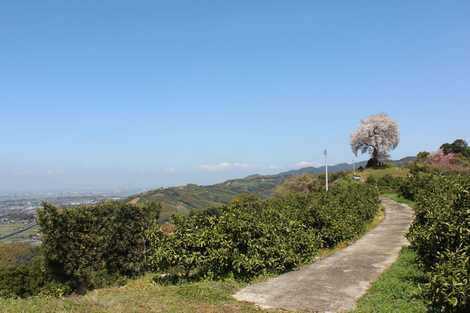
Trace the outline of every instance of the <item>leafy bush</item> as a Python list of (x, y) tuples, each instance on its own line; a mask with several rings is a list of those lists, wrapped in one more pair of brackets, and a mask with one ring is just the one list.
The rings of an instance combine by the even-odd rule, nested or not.
[(432, 173), (420, 172), (413, 175), (403, 181), (399, 188), (399, 193), (405, 198), (414, 202), (418, 193), (422, 190), (427, 187), (429, 181), (433, 175)]
[(387, 174), (386, 175), (377, 177), (375, 176), (369, 176), (366, 181), (366, 183), (370, 185), (375, 186), (382, 192), (398, 192), (402, 186), (404, 183), (405, 185), (406, 178), (394, 176)]
[(426, 294), (437, 307), (441, 308), (441, 312), (469, 312), (470, 310), (470, 258), (468, 253), (468, 249), (459, 249), (455, 251), (446, 250), (438, 255), (437, 261), (429, 274), (429, 282), (427, 285)]
[(92, 206), (84, 206), (72, 208), (58, 208), (49, 204), (44, 204), (42, 209), (38, 210), (38, 221), (41, 228), (45, 266), (56, 282), (66, 282), (71, 285), (74, 290), (81, 291), (106, 285), (121, 280), (120, 276), (132, 276), (143, 272), (146, 268), (147, 245), (144, 234), (146, 230), (157, 222), (158, 216), (158, 207), (151, 205), (139, 207), (130, 204), (119, 202), (105, 202)]
[(411, 184), (417, 190), (414, 194), (416, 201), (416, 217), (408, 235), (413, 247), (417, 252), (419, 260), (429, 275), (428, 295), (434, 306), (441, 308), (441, 312), (468, 312), (470, 306), (469, 302), (470, 292), (470, 264), (469, 260), (470, 252), (470, 177), (458, 175), (441, 175), (425, 173), (419, 173), (413, 178)]
[(332, 188), (328, 193), (324, 192), (312, 196), (307, 211), (309, 215), (306, 221), (311, 228), (315, 229), (319, 232), (322, 242), (322, 247), (332, 247), (343, 241), (350, 240), (363, 232), (366, 226), (373, 218), (377, 213), (379, 203), (377, 189), (370, 186), (345, 181), (341, 181)]
[(416, 157), (417, 157), (417, 161), (422, 162), (427, 161), (427, 159), (432, 155), (428, 152), (426, 151), (422, 151), (418, 153)]
[(0, 268), (0, 297), (26, 297), (39, 294), (46, 294), (60, 296), (71, 291), (70, 286), (66, 284), (55, 282), (48, 272), (45, 266), (43, 257), (41, 255), (37, 255), (28, 262), (26, 263), (23, 262)]
[(8, 243), (6, 244), (0, 244), (0, 297), (24, 297), (40, 293), (41, 289), (46, 285), (49, 279), (43, 265), (42, 259), (38, 251), (39, 249), (24, 243)]
[(167, 235), (157, 225), (147, 233), (152, 246), (153, 254), (150, 260), (154, 270), (167, 274), (156, 278), (161, 282), (174, 282), (184, 280), (233, 276), (239, 279), (249, 279), (261, 274), (285, 272), (315, 257), (320, 246), (329, 246), (354, 237), (359, 233), (377, 212), (378, 202), (377, 193), (367, 186), (357, 183), (348, 182), (335, 185), (329, 193), (307, 194), (296, 194), (264, 201), (238, 201), (217, 210), (207, 211), (189, 216), (175, 216), (173, 221), (175, 228), (173, 233)]
[(155, 252), (151, 261), (156, 270), (170, 271), (173, 275), (183, 279), (195, 279), (204, 277), (215, 278), (231, 274), (239, 278), (248, 278), (264, 272), (281, 272), (290, 269), (314, 256), (317, 250), (319, 241), (315, 232), (306, 228), (300, 221), (289, 218), (288, 213), (267, 202), (257, 202), (236, 204), (221, 208), (221, 215), (212, 215), (205, 212), (196, 214), (189, 217), (183, 216), (176, 216), (173, 221), (176, 227), (175, 232), (169, 236), (164, 236), (158, 227), (149, 233)]

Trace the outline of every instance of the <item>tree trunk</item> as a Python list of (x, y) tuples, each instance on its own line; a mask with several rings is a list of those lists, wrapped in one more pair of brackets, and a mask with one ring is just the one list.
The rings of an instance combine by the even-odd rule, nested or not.
[(374, 168), (379, 167), (382, 165), (379, 159), (379, 154), (378, 149), (374, 147), (373, 150), (371, 159), (368, 161), (366, 167), (369, 168)]

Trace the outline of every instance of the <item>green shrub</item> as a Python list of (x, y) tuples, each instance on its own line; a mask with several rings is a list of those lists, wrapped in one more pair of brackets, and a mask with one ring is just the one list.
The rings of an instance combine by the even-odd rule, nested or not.
[(307, 211), (309, 215), (306, 221), (311, 228), (315, 229), (319, 232), (323, 247), (333, 247), (342, 241), (351, 240), (363, 231), (367, 225), (377, 213), (379, 201), (377, 189), (370, 186), (358, 183), (342, 181), (334, 186), (330, 191), (312, 195)]
[(435, 175), (441, 175), (442, 173), (431, 168), (427, 167), (422, 167), (416, 164), (411, 170), (411, 175), (403, 180), (398, 190), (401, 195), (405, 198), (412, 201), (416, 201), (417, 194), (421, 191), (427, 188), (430, 180), (432, 180)]
[(40, 254), (39, 249), (28, 244), (22, 243), (9, 243), (5, 244), (0, 244), (0, 297), (25, 297), (38, 294), (50, 280), (44, 265), (43, 259)]
[[(0, 297), (26, 297), (39, 294), (44, 289), (52, 282), (52, 278), (45, 267), (43, 256), (37, 255), (30, 262), (18, 264), (0, 268)], [(65, 284), (62, 288), (68, 288)]]
[(178, 216), (173, 219), (177, 230), (171, 235), (166, 237), (158, 228), (149, 233), (155, 252), (151, 261), (156, 271), (166, 271), (180, 279), (215, 278), (231, 275), (241, 278), (249, 278), (261, 273), (286, 271), (307, 260), (316, 254), (319, 244), (315, 231), (307, 229), (299, 220), (290, 219), (286, 211), (280, 210), (269, 202), (256, 201), (251, 203), (234, 204), (221, 209), (221, 215), (197, 214), (189, 217), (183, 216)]
[(429, 280), (426, 291), (428, 298), (431, 299), (435, 306), (440, 308), (442, 312), (470, 312), (470, 303), (469, 299), (470, 295), (470, 258), (468, 254), (468, 249), (459, 249), (456, 251), (451, 251), (447, 250), (438, 254), (437, 261), (428, 274)]
[(440, 175), (425, 173), (419, 173), (413, 178), (411, 183), (416, 189), (414, 196), (416, 200), (416, 217), (408, 235), (413, 247), (417, 251), (418, 259), (428, 273), (429, 281), (427, 293), (434, 306), (440, 308), (442, 312), (468, 312), (469, 304), (470, 269), (469, 265), (470, 247), (470, 177), (458, 175)]
[(130, 204), (119, 202), (105, 202), (92, 206), (83, 206), (71, 208), (58, 208), (49, 204), (44, 204), (42, 209), (38, 210), (38, 221), (41, 227), (43, 252), (45, 259), (45, 265), (56, 281), (68, 283), (77, 291), (100, 287), (118, 281), (120, 276), (131, 276), (141, 273), (146, 270), (147, 245), (144, 234), (146, 230), (157, 222), (158, 216), (158, 207), (151, 205), (139, 207)]
[(446, 250), (455, 251), (463, 244), (470, 247), (470, 204), (468, 200), (468, 196), (470, 185), (470, 179), (458, 176), (424, 175), (427, 182), (426, 187), (422, 187), (416, 195), (416, 215), (415, 220), (410, 229), (409, 235), (421, 261), (428, 268), (435, 264), (439, 253)]
[(406, 182), (406, 178), (394, 176), (387, 174), (386, 175), (377, 177), (372, 175), (367, 178), (366, 183), (370, 185), (375, 186), (382, 192), (399, 192), (401, 187)]
[(264, 201), (243, 201), (233, 203), (218, 210), (208, 211), (187, 216), (176, 216), (173, 220), (175, 231), (170, 234), (164, 234), (160, 227), (155, 227), (148, 232), (149, 241), (152, 246), (153, 254), (150, 260), (154, 270), (167, 274), (162, 276), (157, 276), (157, 280), (164, 283), (203, 278), (218, 278), (226, 276), (233, 276), (239, 279), (249, 279), (261, 274), (286, 272), (315, 257), (320, 246), (331, 246), (343, 240), (354, 238), (374, 216), (378, 207), (378, 196), (373, 188), (358, 183), (346, 182), (334, 185), (329, 193), (297, 194)]

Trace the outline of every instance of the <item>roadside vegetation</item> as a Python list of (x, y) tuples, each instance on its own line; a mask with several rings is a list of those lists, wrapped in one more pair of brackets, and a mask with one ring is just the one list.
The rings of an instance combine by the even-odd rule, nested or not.
[(157, 223), (159, 207), (150, 205), (138, 207), (124, 202), (106, 202), (95, 206), (61, 209), (47, 204), (39, 211), (38, 218), (42, 233), (42, 246), (29, 264), (23, 264), (2, 269), (0, 276), (0, 295), (26, 297), (41, 294), (60, 296), (75, 293), (81, 294), (93, 289), (123, 284), (126, 278), (131, 278), (150, 271), (156, 273), (155, 281), (162, 284), (188, 282), (199, 280), (234, 278), (240, 281), (248, 281), (261, 275), (282, 273), (313, 260), (322, 248), (331, 248), (342, 242), (353, 239), (363, 232), (376, 215), (379, 207), (378, 194), (373, 187), (348, 180), (333, 185), (330, 192), (298, 193), (266, 200), (259, 200), (255, 197), (239, 197), (229, 205), (189, 215), (174, 215), (172, 227), (163, 227)]
[(217, 281), (204, 281), (168, 286), (154, 283), (152, 273), (143, 277), (129, 280), (124, 286), (97, 289), (82, 296), (56, 297), (37, 296), (23, 299), (0, 299), (0, 312), (11, 313), (49, 313), (53, 312), (94, 313), (177, 313), (246, 313), (263, 312), (280, 313), (284, 311), (272, 310), (261, 310), (254, 305), (237, 302), (231, 295), (245, 284), (233, 280)]
[[(439, 152), (434, 154), (419, 152), (417, 161), (409, 167), (410, 175), (406, 178), (378, 177), (372, 180), (368, 179), (368, 183), (373, 184), (392, 199), (409, 205), (415, 209), (416, 217), (408, 235), (412, 247), (404, 249), (400, 258), (373, 286), (369, 292), (360, 302), (357, 312), (439, 312), (462, 313), (470, 311), (470, 179), (468, 167), (462, 168), (462, 164), (469, 161), (468, 147), (464, 141), (458, 139), (452, 144), (444, 144)], [(441, 155), (450, 155), (449, 159), (443, 162)], [(408, 277), (402, 274), (411, 269)], [(396, 290), (395, 286), (399, 287), (403, 292)], [(401, 306), (402, 301), (409, 304)], [(402, 268), (402, 264), (406, 264), (406, 268)]]
[(416, 218), (411, 227), (408, 237), (412, 244), (412, 248), (416, 251), (419, 263), (426, 273), (427, 279), (425, 287), (425, 294), (431, 303), (433, 307), (439, 308), (444, 312), (470, 312), (470, 176), (465, 175), (442, 173), (419, 173), (411, 178), (411, 185), (423, 186), (423, 180), (427, 183), (413, 195), (416, 202)]
[(403, 248), (398, 259), (389, 269), (385, 271), (369, 290), (367, 294), (358, 301), (357, 309), (350, 313), (427, 313), (428, 309), (427, 302), (421, 294), (421, 286), (426, 280), (425, 274), (418, 264), (416, 253), (410, 248)]
[(434, 166), (433, 156), (420, 154), (418, 161), (403, 168), (390, 167), (364, 170), (364, 182), (353, 180), (350, 173), (337, 174), (329, 192), (324, 192), (320, 186), (321, 176), (307, 176), (289, 179), (278, 188), (274, 197), (267, 200), (251, 194), (238, 195), (229, 204), (185, 215), (175, 214), (169, 224), (158, 224), (160, 207), (152, 203), (105, 202), (98, 205), (64, 209), (45, 204), (39, 215), (43, 243), (40, 248), (0, 245), (0, 307), (6, 312), (255, 312), (262, 311), (252, 305), (237, 302), (230, 296), (248, 283), (288, 271), (339, 249), (365, 232), (380, 220), (379, 193), (412, 206), (416, 211), (416, 218), (408, 236), (412, 246), (403, 250), (397, 262), (381, 276), (359, 303), (356, 312), (434, 312), (463, 313), (469, 311), (470, 277), (470, 185), (469, 176), (453, 167)]
[[(0, 285), (4, 298), (0, 304), (8, 312), (201, 312), (256, 312), (261, 310), (252, 305), (238, 303), (230, 296), (250, 280), (287, 271), (312, 260), (328, 248), (333, 248), (364, 233), (371, 223), (376, 223), (379, 214), (378, 194), (372, 187), (345, 179), (332, 187), (329, 193), (299, 193), (264, 201), (250, 196), (237, 197), (230, 205), (186, 216), (175, 216), (172, 227), (156, 225), (158, 207), (136, 207), (129, 204), (105, 203), (99, 206), (63, 209), (47, 205), (41, 210), (39, 221), (43, 231), (43, 245), (29, 263), (9, 265), (0, 275)], [(143, 274), (140, 278), (133, 276)]]
[(203, 278), (215, 278), (234, 277), (240, 280), (248, 280), (261, 275), (282, 273), (313, 260), (318, 254), (320, 248), (331, 248), (341, 242), (352, 239), (363, 231), (378, 212), (378, 195), (373, 187), (345, 180), (333, 186), (329, 192), (294, 194), (286, 197), (257, 201), (238, 201), (228, 206), (188, 216), (178, 216), (174, 219), (175, 231), (167, 235), (157, 227), (149, 231), (152, 254), (150, 261), (154, 271), (163, 273), (162, 277), (156, 276), (157, 281), (168, 281), (172, 282), (197, 280)]

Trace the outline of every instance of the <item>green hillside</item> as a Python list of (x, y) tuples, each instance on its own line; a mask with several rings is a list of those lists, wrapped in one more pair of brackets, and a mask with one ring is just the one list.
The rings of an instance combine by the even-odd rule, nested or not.
[[(273, 194), (275, 187), (282, 183), (288, 177), (310, 173), (311, 174), (320, 174), (324, 172), (324, 167), (308, 167), (297, 170), (293, 170), (273, 175), (253, 175), (243, 178), (230, 180), (217, 184), (204, 186), (192, 184), (174, 187), (156, 189), (132, 196), (127, 199), (134, 204), (141, 204), (149, 201), (161, 203), (162, 211), (160, 217), (161, 222), (167, 221), (175, 212), (186, 214), (193, 210), (202, 209), (216, 206), (220, 206), (229, 202), (236, 196), (245, 193), (250, 193), (255, 194), (263, 198), (267, 198)], [(352, 164), (344, 163), (329, 166), (329, 173), (335, 173), (345, 171), (350, 171), (354, 168)], [(402, 165), (415, 159), (413, 158), (406, 158), (392, 162), (393, 164)], [(357, 167), (366, 165), (364, 161), (354, 165)]]
[(262, 197), (267, 197), (271, 195), (274, 188), (283, 181), (286, 176), (277, 175), (265, 176), (254, 175), (241, 179), (230, 180), (219, 184), (204, 186), (190, 184), (183, 186), (157, 189), (133, 196), (128, 200), (137, 204), (149, 201), (159, 202), (163, 208), (160, 217), (161, 221), (167, 221), (172, 214), (177, 212), (182, 213), (188, 213), (194, 209), (199, 209), (223, 205), (228, 202), (236, 196), (243, 193), (252, 193), (260, 195)]

